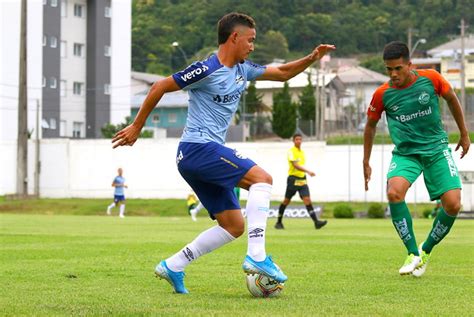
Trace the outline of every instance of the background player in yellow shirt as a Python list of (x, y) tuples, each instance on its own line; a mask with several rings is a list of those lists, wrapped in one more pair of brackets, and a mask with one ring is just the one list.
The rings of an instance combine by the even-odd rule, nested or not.
[(274, 227), (277, 229), (284, 229), (282, 221), (285, 209), (291, 201), (292, 197), (298, 192), (310, 216), (314, 222), (316, 230), (327, 224), (327, 221), (318, 220), (310, 199), (309, 188), (307, 184), (306, 175), (308, 173), (311, 177), (316, 176), (314, 172), (309, 170), (304, 167), (305, 161), (305, 156), (304, 152), (301, 148), (302, 140), (302, 134), (294, 134), (293, 139), (294, 145), (288, 152), (289, 175), (287, 179), (287, 187), (284, 200), (279, 207), (279, 214), (277, 222)]

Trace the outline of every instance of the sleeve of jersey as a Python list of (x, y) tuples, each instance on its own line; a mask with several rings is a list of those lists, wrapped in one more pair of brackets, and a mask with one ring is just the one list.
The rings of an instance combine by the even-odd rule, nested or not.
[(383, 100), (383, 95), (385, 90), (381, 87), (379, 87), (374, 93), (371, 101), (367, 111), (367, 117), (374, 120), (379, 120), (384, 109)]
[(266, 66), (261, 66), (263, 65), (256, 64), (250, 61), (246, 60), (244, 64), (245, 70), (246, 68), (247, 79), (248, 81), (252, 81), (256, 79), (256, 78), (260, 76), (265, 72), (266, 68)]
[(430, 69), (428, 70), (421, 70), (419, 71), (420, 75), (427, 77), (428, 77), (433, 84), (435, 91), (437, 95), (442, 96), (446, 94), (449, 90), (451, 87), (450, 83), (440, 74), (435, 70)]
[(187, 68), (172, 75), (173, 78), (179, 87), (184, 90), (188, 90), (197, 88), (202, 83), (203, 79), (207, 77), (211, 72), (210, 67), (202, 62), (195, 62), (187, 67)]

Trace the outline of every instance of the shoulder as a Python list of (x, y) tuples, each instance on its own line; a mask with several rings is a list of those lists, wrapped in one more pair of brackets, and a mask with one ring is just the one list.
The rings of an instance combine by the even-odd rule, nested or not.
[(172, 75), (172, 76), (180, 88), (183, 88), (189, 85), (199, 81), (207, 77), (213, 73), (224, 66), (220, 63), (216, 55), (211, 55), (208, 59), (201, 61), (197, 61), (193, 63), (183, 70), (176, 73)]
[(385, 82), (376, 89), (373, 95), (375, 97), (383, 97), (384, 94), (387, 89), (390, 88), (389, 82)]

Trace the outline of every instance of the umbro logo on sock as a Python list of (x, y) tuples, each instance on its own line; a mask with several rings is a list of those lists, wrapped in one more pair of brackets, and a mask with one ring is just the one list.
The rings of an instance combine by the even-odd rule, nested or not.
[(191, 262), (193, 259), (194, 261), (194, 255), (192, 251), (188, 248), (187, 248), (182, 251), (185, 256), (187, 259), (187, 260)]
[(263, 235), (264, 229), (258, 228), (256, 228), (249, 232), (249, 236), (247, 237), (252, 238), (263, 237)]

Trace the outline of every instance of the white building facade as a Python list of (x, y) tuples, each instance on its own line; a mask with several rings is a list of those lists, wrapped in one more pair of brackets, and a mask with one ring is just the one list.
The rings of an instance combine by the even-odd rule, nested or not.
[[(130, 114), (131, 28), (131, 0), (27, 0), (27, 8), (28, 126), (29, 132), (36, 129), (36, 111), (39, 104), (41, 132), (43, 138), (69, 137), (80, 138), (101, 138), (101, 127), (106, 124), (122, 122), (125, 117)], [(0, 2), (0, 67), (0, 140), (17, 140), (18, 104), (20, 25), (21, 1), (8, 0)]]

